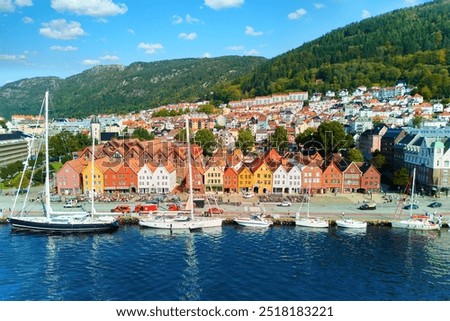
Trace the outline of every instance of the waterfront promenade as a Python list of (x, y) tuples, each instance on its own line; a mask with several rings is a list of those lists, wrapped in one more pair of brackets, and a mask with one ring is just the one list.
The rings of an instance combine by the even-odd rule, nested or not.
[[(384, 195), (375, 194), (371, 196), (358, 193), (339, 194), (318, 194), (311, 197), (310, 208), (310, 217), (322, 217), (332, 222), (341, 217), (342, 213), (347, 217), (366, 221), (373, 224), (388, 224), (392, 221), (399, 219), (399, 195), (394, 193), (386, 194), (392, 198), (392, 202), (386, 202)], [(300, 216), (306, 216), (306, 205), (298, 202), (292, 202), (292, 206), (284, 207), (279, 206), (279, 202), (260, 202), (260, 196), (255, 196), (247, 200), (239, 194), (218, 194), (214, 196), (223, 200), (217, 205), (225, 211), (222, 217), (231, 221), (234, 217), (249, 214), (260, 209), (279, 222), (292, 222), (301, 207)], [(427, 212), (435, 212), (439, 215), (443, 215), (444, 226), (448, 226), (450, 219), (450, 198), (445, 197), (435, 198), (425, 196), (416, 198), (420, 209), (414, 210), (414, 214), (423, 214)], [(99, 212), (109, 212), (119, 204), (129, 204), (133, 210), (135, 205), (142, 202), (135, 196), (126, 202), (97, 202), (95, 206)], [(14, 197), (11, 191), (3, 191), (0, 195), (0, 207), (3, 211), (3, 216), (7, 217), (12, 206)], [(31, 215), (40, 213), (42, 205), (36, 201), (26, 209)], [(377, 205), (376, 210), (362, 210), (358, 209), (361, 203), (374, 201)], [(444, 205), (440, 208), (431, 208), (426, 205), (437, 200)], [(209, 207), (208, 202), (203, 209), (196, 209), (195, 214), (200, 215)], [(54, 209), (62, 209), (64, 202), (59, 203), (52, 203)], [(29, 199), (38, 199), (37, 192), (31, 191)], [(181, 201), (185, 202), (188, 196), (184, 194), (179, 194)], [(16, 205), (16, 209), (22, 205), (21, 200), (23, 196), (21, 195)], [(89, 210), (90, 202), (82, 202), (83, 206)], [(402, 210), (401, 215), (405, 218), (408, 214), (408, 210)], [(277, 196), (286, 199), (295, 195)], [(213, 208), (216, 204), (211, 204)], [(76, 211), (80, 209), (72, 209)]]

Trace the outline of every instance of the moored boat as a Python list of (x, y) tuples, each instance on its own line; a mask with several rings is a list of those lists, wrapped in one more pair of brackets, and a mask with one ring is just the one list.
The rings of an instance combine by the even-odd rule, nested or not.
[[(25, 209), (28, 196), (28, 191), (25, 197), (22, 209), (15, 213), (15, 207), (19, 193), (16, 194), (10, 217), (8, 219), (12, 229), (16, 229), (43, 232), (62, 232), (75, 233), (98, 232), (113, 231), (119, 227), (119, 221), (113, 217), (101, 217), (95, 216), (93, 212), (90, 213), (84, 210), (76, 213), (74, 212), (54, 211), (51, 206), (50, 191), (49, 147), (48, 146), (49, 134), (48, 108), (49, 94), (47, 91), (45, 94), (45, 159), (45, 184), (41, 199), (42, 205), (42, 213), (45, 216), (29, 216)], [(25, 170), (28, 163), (28, 159), (25, 163)]]
[(239, 225), (246, 227), (257, 227), (262, 228), (271, 226), (273, 223), (272, 221), (262, 218), (262, 214), (254, 214), (247, 217), (242, 217), (234, 218), (233, 222), (235, 222)]
[(339, 227), (346, 228), (366, 228), (367, 226), (367, 222), (359, 221), (349, 218), (344, 218), (336, 221), (336, 225)]

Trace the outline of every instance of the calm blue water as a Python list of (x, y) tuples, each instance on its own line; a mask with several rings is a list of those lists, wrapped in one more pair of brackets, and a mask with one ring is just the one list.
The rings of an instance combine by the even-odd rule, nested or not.
[(11, 232), (9, 225), (0, 225), (0, 300), (66, 300), (130, 300), (134, 301), (225, 300), (317, 300), (321, 301), (342, 300), (450, 300), (450, 233), (445, 229), (440, 232), (423, 232), (399, 230), (385, 227), (369, 227), (365, 233), (332, 228), (325, 230), (304, 229), (299, 227), (273, 227), (265, 231), (252, 231), (233, 226), (225, 226), (221, 229), (208, 232), (174, 234), (131, 226), (122, 227), (114, 234), (86, 235), (48, 235)]

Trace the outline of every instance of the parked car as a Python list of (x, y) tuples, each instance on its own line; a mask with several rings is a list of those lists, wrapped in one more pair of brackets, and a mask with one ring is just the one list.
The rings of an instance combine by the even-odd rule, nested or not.
[(224, 212), (224, 210), (216, 207), (210, 207), (212, 208), (208, 208), (208, 211), (207, 209), (206, 214), (223, 214)]
[(119, 205), (117, 206), (113, 209), (111, 209), (111, 212), (120, 213), (131, 213), (131, 207), (128, 205)]
[(376, 204), (375, 202), (371, 202), (369, 203), (364, 203), (360, 206), (359, 207), (360, 210), (375, 210), (376, 208)]
[(283, 202), (279, 204), (279, 206), (284, 207), (290, 207), (292, 204), (288, 201), (283, 201)]
[(158, 206), (155, 204), (137, 204), (135, 207), (134, 212), (141, 214), (150, 214), (148, 213), (154, 212), (158, 210)]
[(419, 208), (420, 207), (416, 204), (410, 204), (406, 205), (402, 208), (408, 210), (412, 208), (413, 209), (415, 210)]
[(438, 208), (442, 207), (442, 203), (438, 202), (433, 202), (429, 204), (428, 207), (434, 208)]

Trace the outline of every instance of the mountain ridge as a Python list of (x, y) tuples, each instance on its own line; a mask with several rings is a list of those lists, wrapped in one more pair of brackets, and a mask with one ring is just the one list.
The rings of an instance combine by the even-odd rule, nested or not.
[(323, 92), (329, 90), (354, 89), (361, 85), (368, 86), (391, 86), (400, 81), (414, 86), (426, 98), (450, 98), (450, 0), (436, 0), (418, 6), (400, 9), (337, 28), (316, 39), (272, 58), (227, 56), (212, 58), (187, 58), (149, 62), (134, 62), (127, 66), (117, 65), (97, 66), (63, 79), (55, 77), (39, 77), (17, 81), (0, 87), (0, 116), (7, 117), (14, 113), (37, 113), (37, 106), (45, 90), (50, 90), (55, 108), (51, 112), (52, 117), (82, 117), (95, 113), (126, 113), (173, 103), (211, 100), (216, 104), (240, 99), (294, 91)]

